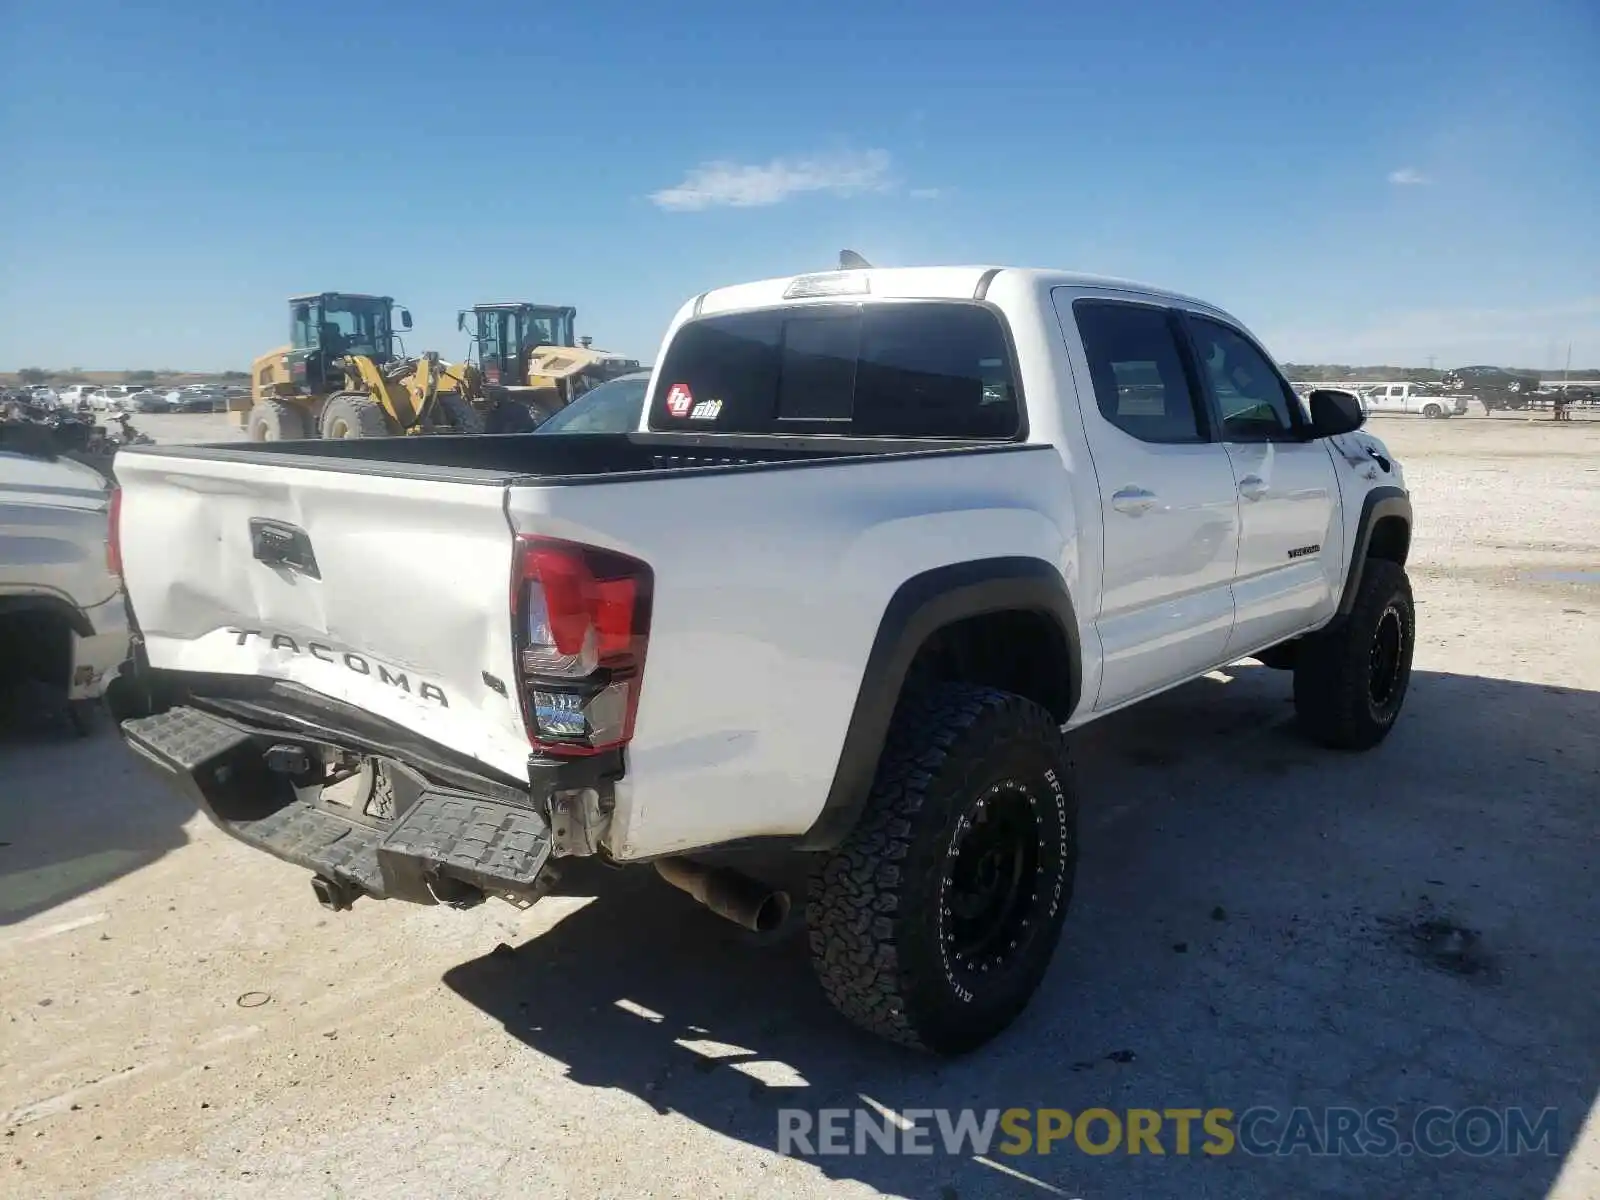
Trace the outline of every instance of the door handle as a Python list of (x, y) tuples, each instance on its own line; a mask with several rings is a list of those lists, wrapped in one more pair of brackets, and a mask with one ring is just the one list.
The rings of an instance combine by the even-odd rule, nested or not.
[(1130, 486), (1119, 490), (1112, 495), (1112, 505), (1116, 510), (1132, 516), (1139, 516), (1155, 506), (1157, 499), (1154, 493), (1136, 486)]
[(1261, 499), (1268, 491), (1268, 485), (1257, 475), (1248, 475), (1238, 480), (1238, 491), (1245, 499), (1253, 501)]

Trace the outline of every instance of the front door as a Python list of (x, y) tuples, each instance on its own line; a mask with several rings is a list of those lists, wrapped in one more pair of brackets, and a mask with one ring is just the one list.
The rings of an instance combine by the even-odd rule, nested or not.
[(1194, 675), (1222, 660), (1233, 622), (1232, 580), (1239, 538), (1239, 505), (1227, 452), (1211, 436), (1202, 399), (1191, 388), (1179, 348), (1182, 331), (1176, 314), (1166, 308), (1136, 302), (1079, 297), (1059, 288), (1054, 302), (1079, 378), (1079, 404), (1100, 493), (1104, 538), (1101, 602), (1095, 621), (1103, 653), (1102, 683), (1093, 707), (1103, 711)]
[(1311, 440), (1305, 416), (1290, 388), (1262, 350), (1240, 330), (1209, 318), (1189, 313), (1187, 323), (1214, 420), (1218, 423), (1231, 465), (1240, 503), (1240, 543), (1233, 589), (1236, 616), (1228, 650), (1230, 657), (1245, 655), (1299, 633), (1331, 615), (1341, 589), (1342, 529), (1334, 468), (1325, 441)]

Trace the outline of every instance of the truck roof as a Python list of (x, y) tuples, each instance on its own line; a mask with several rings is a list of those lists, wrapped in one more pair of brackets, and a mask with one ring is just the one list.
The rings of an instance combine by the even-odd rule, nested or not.
[(326, 291), (328, 292), (311, 293), (295, 295), (288, 297), (291, 303), (302, 301), (316, 300), (328, 295), (335, 295), (360, 300), (382, 301), (393, 302), (393, 297), (341, 291)]
[[(991, 264), (836, 270), (812, 272), (728, 286), (705, 292), (695, 303), (696, 312), (704, 313), (770, 306), (785, 303), (788, 290), (800, 280), (831, 280), (857, 276), (867, 276), (866, 295), (873, 297), (968, 299), (977, 298), (979, 291), (999, 275), (1044, 287), (1067, 286), (1141, 293), (1156, 299), (1179, 301), (1228, 316), (1212, 304), (1192, 296), (1133, 280), (1044, 268), (1022, 268)], [(851, 293), (837, 292), (829, 294), (812, 293), (818, 298), (835, 299), (848, 298)]]

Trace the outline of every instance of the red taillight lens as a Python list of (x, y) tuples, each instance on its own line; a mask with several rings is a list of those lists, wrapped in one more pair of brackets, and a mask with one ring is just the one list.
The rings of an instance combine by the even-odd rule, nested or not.
[(517, 549), (513, 596), (520, 703), (532, 745), (551, 754), (589, 754), (618, 746), (631, 739), (648, 636), (653, 576), (648, 564), (624, 555), (555, 539), (522, 538)]
[(108, 508), (108, 534), (106, 548), (106, 564), (108, 572), (120, 578), (122, 574), (122, 561), (120, 547), (120, 530), (122, 499), (121, 487), (113, 487), (110, 494)]

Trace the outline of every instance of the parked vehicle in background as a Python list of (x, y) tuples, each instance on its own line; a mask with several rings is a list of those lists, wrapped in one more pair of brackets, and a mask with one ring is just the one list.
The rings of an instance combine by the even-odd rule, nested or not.
[(1370, 749), (1393, 728), (1407, 691), (1416, 624), (1406, 572), (1412, 512), (1400, 467), (1346, 395), (1313, 391), (1304, 411), (1259, 342), (1229, 314), (1193, 298), (1122, 282), (1046, 271), (947, 267), (843, 270), (710, 290), (682, 306), (668, 330), (637, 429), (630, 432), (137, 447), (117, 455), (125, 506), (118, 544), (139, 639), (110, 699), (129, 748), (233, 837), (307, 869), (320, 902), (338, 911), (363, 896), (468, 907), (493, 895), (526, 905), (549, 889), (547, 865), (568, 856), (647, 865), (727, 918), (759, 931), (783, 920), (787, 896), (703, 853), (778, 845), (806, 855), (810, 953), (826, 995), (853, 1022), (904, 1045), (951, 1054), (983, 1044), (1024, 1010), (1056, 950), (1079, 858), (1075, 787), (1063, 733), (1249, 655), (1292, 672), (1295, 710), (1305, 735), (1331, 748)]
[(1497, 367), (1480, 365), (1457, 368), (1446, 371), (1441, 379), (1444, 386), (1471, 392), (1484, 406), (1486, 411), (1491, 412), (1502, 409), (1519, 410), (1527, 408), (1541, 385), (1540, 377), (1535, 373), (1509, 370)]
[(1404, 382), (1376, 384), (1362, 391), (1363, 406), (1371, 413), (1420, 415), (1426, 418), (1435, 419), (1467, 414), (1470, 397), (1466, 395), (1441, 392), (1436, 386)]
[(116, 564), (110, 550), (116, 496), (107, 479), (85, 464), (50, 453), (20, 453), (0, 447), (0, 620), (0, 687), (11, 688), (32, 683), (58, 692), (79, 732), (87, 731), (90, 712), (128, 652), (129, 632)]
[(596, 385), (550, 416), (534, 430), (538, 433), (625, 433), (639, 428), (651, 374), (650, 370), (643, 370)]
[(62, 403), (62, 398), (56, 390), (47, 385), (34, 385), (28, 389), (35, 404), (43, 407), (56, 408)]
[(59, 396), (62, 402), (73, 407), (88, 405), (92, 407), (91, 396), (100, 390), (97, 385), (89, 384), (73, 384), (66, 386), (59, 390)]

